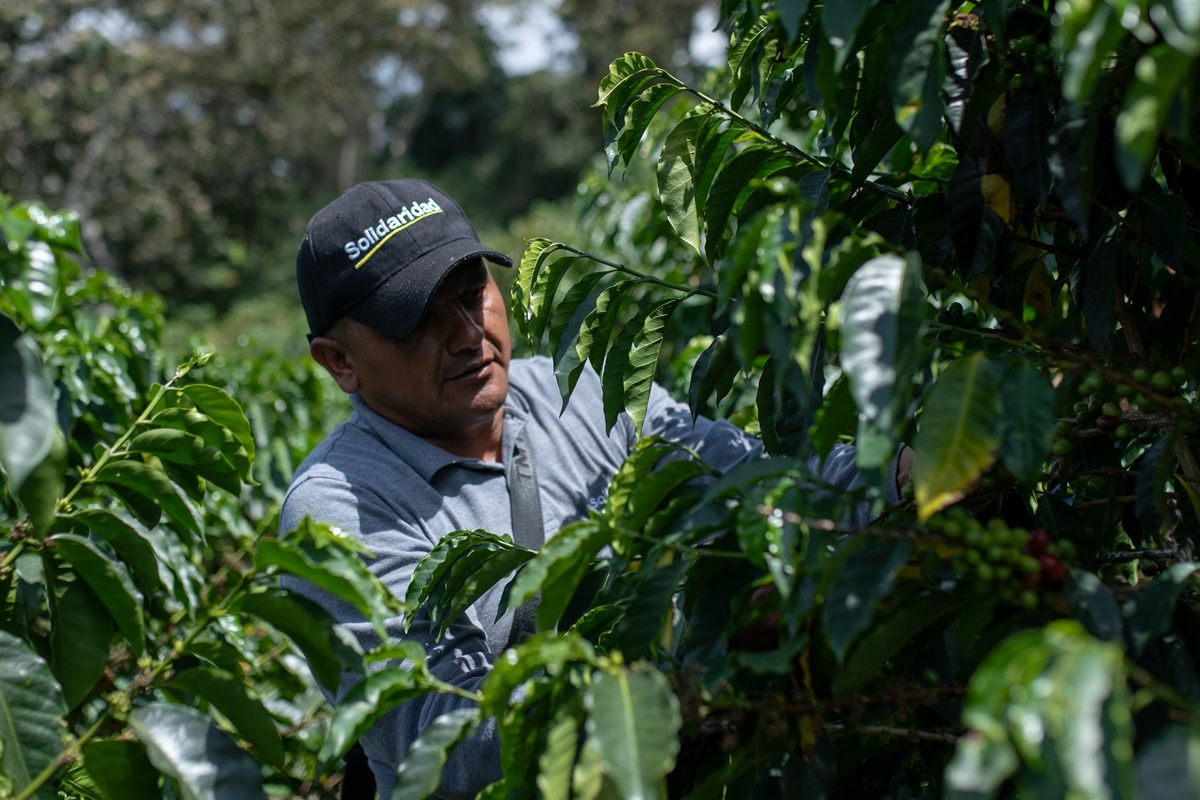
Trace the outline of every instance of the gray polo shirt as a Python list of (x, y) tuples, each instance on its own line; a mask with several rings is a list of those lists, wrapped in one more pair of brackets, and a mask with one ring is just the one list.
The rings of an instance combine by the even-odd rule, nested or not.
[[(351, 396), (354, 410), (299, 466), (281, 510), (281, 536), (294, 529), (305, 516), (338, 526), (360, 540), (375, 556), (370, 569), (396, 596), (403, 598), (416, 565), (447, 533), (468, 528), (511, 534), (511, 511), (506, 470), (517, 434), (525, 427), (537, 473), (546, 536), (603, 504), (609, 483), (636, 443), (632, 421), (623, 413), (610, 433), (606, 433), (599, 378), (590, 368), (583, 373), (567, 407), (560, 415), (561, 401), (550, 360), (540, 356), (511, 362), (502, 443), (502, 464), (455, 456), (417, 437), (374, 413), (358, 395)], [(443, 681), (476, 692), (511, 633), (512, 613), (495, 620), (502, 584), (490, 589), (437, 641), (426, 619), (415, 618), (407, 635), (399, 618), (388, 621), (389, 636), (417, 641), (427, 650), (429, 670)], [(707, 463), (722, 471), (762, 453), (762, 443), (726, 421), (692, 420), (689, 409), (654, 386), (642, 431), (693, 447)], [(397, 706), (362, 741), (383, 798), (390, 797), (397, 767), (412, 742), (428, 722), (469, 702), (440, 694)], [(495, 726), (491, 720), (457, 750), (444, 771), (441, 797), (471, 797), (500, 776)], [(291, 580), (287, 585), (322, 604), (369, 649), (379, 644), (374, 631), (352, 606), (307, 583)], [(838, 447), (821, 466), (821, 477), (832, 486), (851, 488), (858, 483), (852, 447)], [(352, 685), (350, 675), (331, 699), (335, 701)]]

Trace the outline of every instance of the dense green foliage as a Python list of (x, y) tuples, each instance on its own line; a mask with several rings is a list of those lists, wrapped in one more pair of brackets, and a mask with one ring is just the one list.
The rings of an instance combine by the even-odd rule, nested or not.
[[(447, 536), (392, 610), (349, 542), (316, 525), (276, 539), (272, 511), (294, 462), (341, 411), (310, 368), (198, 356), (174, 372), (160, 362), (160, 308), (77, 266), (74, 218), (27, 204), (1, 210), (4, 331), (0, 365), (5, 548), (0, 567), (0, 797), (64, 791), (90, 796), (262, 797), (265, 791), (315, 793), (355, 737), (390, 707), (419, 692), (440, 691), (411, 645), (358, 654), (333, 633), (322, 613), (276, 586), (279, 572), (300, 574), (359, 606), (369, 619), (424, 603), (443, 622), (517, 567), (505, 599), (510, 608), (540, 593), (538, 635), (502, 656), (471, 710), (438, 720), (402, 764), (396, 797), (428, 796), (448, 751), (487, 716), (499, 719), (505, 777), (487, 797), (1193, 797), (1200, 683), (1193, 553), (1200, 524), (1197, 459), (1197, 101), (1200, 16), (1189, 2), (730, 2), (721, 11), (732, 36), (728, 70), (694, 85), (636, 52), (614, 60), (598, 94), (611, 177), (585, 182), (585, 242), (531, 241), (513, 283), (514, 318), (530, 346), (553, 354), (564, 395), (587, 359), (601, 372), (610, 419), (624, 409), (640, 420), (651, 379), (669, 382), (697, 411), (728, 416), (760, 434), (774, 457), (719, 476), (664, 442), (646, 439), (615, 478), (604, 506), (533, 553), (490, 531)], [(852, 437), (865, 482), (858, 494), (816, 492), (806, 459)], [(386, 659), (336, 711), (323, 708), (297, 653), (321, 680)], [(884, 470), (903, 440), (916, 450), (912, 502), (883, 507)], [(865, 500), (879, 513), (865, 529), (844, 524), (846, 509)]]
[[(243, 306), (264, 339), (303, 334), (255, 300), (292, 295), (295, 244), (310, 213), (359, 180), (420, 173), (466, 199), (474, 221), (496, 239), (535, 202), (570, 197), (582, 169), (595, 157), (596, 115), (585, 87), (601, 79), (613, 54), (633, 46), (667, 63), (685, 63), (693, 18), (705, 0), (628, 0), (619, 6), (619, 25), (610, 18), (607, 4), (565, 4), (462, 0), (364, 0), (349, 8), (315, 0), (276, 0), (268, 4), (107, 0), (12, 0), (0, 6), (0, 192), (76, 211), (91, 261), (135, 287), (171, 299), (173, 317), (203, 320)], [(561, 27), (554, 48), (561, 56), (542, 64), (536, 47), (526, 46), (532, 72), (508, 73), (494, 17), (518, 19), (528, 4)]]

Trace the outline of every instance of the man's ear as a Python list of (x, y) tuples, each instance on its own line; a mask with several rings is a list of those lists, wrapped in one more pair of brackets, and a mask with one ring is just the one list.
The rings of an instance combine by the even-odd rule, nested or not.
[(352, 359), (345, 344), (333, 338), (322, 336), (318, 336), (313, 338), (310, 344), (310, 356), (330, 374), (341, 389), (349, 395), (359, 390), (359, 383)]

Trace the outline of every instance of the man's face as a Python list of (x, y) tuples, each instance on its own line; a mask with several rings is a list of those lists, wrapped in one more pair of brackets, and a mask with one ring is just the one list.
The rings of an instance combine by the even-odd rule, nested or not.
[(478, 259), (456, 267), (435, 294), (419, 327), (403, 338), (390, 338), (355, 322), (347, 353), (360, 393), (373, 410), (411, 432), (443, 446), (457, 438), (473, 435), (490, 425), (498, 425), (508, 390), (508, 365), (512, 353), (504, 300), (484, 262)]

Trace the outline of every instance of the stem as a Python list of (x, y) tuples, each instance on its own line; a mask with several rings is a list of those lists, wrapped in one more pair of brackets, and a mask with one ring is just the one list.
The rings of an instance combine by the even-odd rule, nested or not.
[[(209, 607), (207, 613), (184, 636), (173, 643), (167, 656), (157, 661), (150, 669), (135, 676), (128, 688), (117, 691), (111, 695), (106, 709), (87, 731), (68, 745), (14, 800), (29, 800), (57, 772), (60, 767), (75, 760), (86, 743), (97, 734), (109, 720), (123, 716), (118, 710), (128, 707), (136, 695), (155, 683), (166, 673), (180, 654), (217, 619), (224, 615), (246, 590), (246, 586), (256, 573), (252, 567), (247, 573), (237, 573), (237, 582), (221, 601)], [(245, 556), (262, 535), (241, 547), (236, 556)]]
[[(706, 95), (698, 90), (685, 86), (684, 89), (732, 120), (805, 162), (811, 165), (834, 172), (844, 173), (848, 172), (844, 165), (834, 160), (824, 161), (805, 152), (797, 146), (776, 136), (763, 127), (728, 107), (720, 101)], [(913, 198), (907, 193), (891, 187), (869, 181), (863, 181), (862, 186), (908, 205), (913, 204)]]
[(99, 733), (103, 725), (109, 718), (109, 714), (104, 714), (85, 732), (35, 777), (13, 800), (27, 800), (35, 795), (38, 791), (58, 770), (63, 765), (74, 759), (76, 755), (88, 741)]
[(880, 725), (845, 725), (838, 723), (827, 723), (824, 727), (834, 733), (849, 734), (861, 734), (871, 736), (903, 738), (909, 740), (930, 742), (952, 746), (957, 743), (962, 734), (958, 733), (940, 732)]
[(714, 299), (719, 299), (719, 295), (708, 290), (676, 284), (641, 272), (625, 265), (608, 260), (559, 242), (560, 248), (576, 254), (634, 277), (639, 280), (661, 286), (686, 295), (699, 295)]
[(1111, 552), (1102, 555), (1098, 561), (1100, 565), (1129, 562), (1144, 559), (1158, 562), (1167, 561), (1182, 561), (1187, 560), (1185, 554), (1178, 547), (1168, 549), (1149, 549)]
[(167, 391), (174, 383), (177, 375), (162, 385), (133, 424), (109, 447), (105, 450), (91, 467), (83, 473), (79, 482), (62, 498), (58, 502), (59, 508), (68, 508), (71, 502), (83, 486), (94, 481), (97, 474), (132, 437), (138, 426), (145, 422), (149, 417)]

